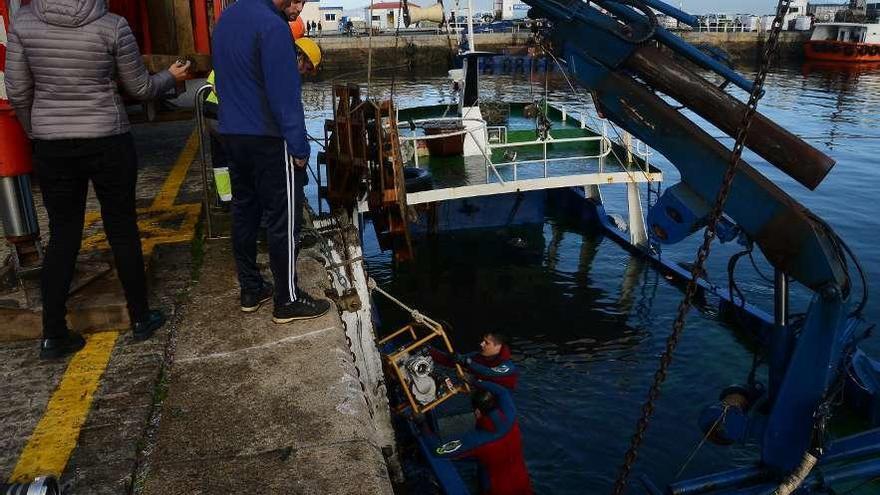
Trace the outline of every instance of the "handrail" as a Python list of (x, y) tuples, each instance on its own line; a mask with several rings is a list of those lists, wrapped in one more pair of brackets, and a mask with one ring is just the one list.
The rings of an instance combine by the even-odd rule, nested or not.
[(516, 147), (530, 146), (540, 144), (558, 144), (578, 142), (584, 142), (606, 140), (606, 136), (597, 135), (595, 136), (585, 136), (573, 138), (554, 138), (551, 136), (545, 140), (521, 141), (503, 143), (501, 144), (489, 144), (490, 149), (498, 149)]
[(213, 224), (211, 214), (211, 200), (208, 182), (207, 157), (204, 136), (206, 132), (206, 125), (204, 113), (204, 103), (208, 93), (213, 90), (212, 84), (205, 84), (196, 91), (194, 105), (195, 114), (199, 144), (200, 157), (201, 165), (203, 205), (206, 222), (206, 231), (208, 239), (215, 239), (213, 232)]

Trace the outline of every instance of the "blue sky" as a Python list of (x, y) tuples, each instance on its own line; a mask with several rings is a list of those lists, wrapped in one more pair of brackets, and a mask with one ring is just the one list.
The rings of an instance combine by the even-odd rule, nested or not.
[[(697, 14), (711, 12), (768, 14), (774, 12), (777, 1), (772, 0), (681, 0), (684, 10), (691, 13)], [(360, 8), (369, 4), (369, 0), (323, 0), (324, 4), (330, 2), (343, 5), (345, 9), (351, 9)], [(492, 9), (493, 0), (475, 0), (475, 10), (483, 11)], [(435, 0), (413, 0), (421, 5), (434, 3)], [(444, 0), (445, 5), (454, 5), (454, 0)], [(673, 0), (669, 2), (677, 6), (680, 0)], [(839, 1), (843, 4), (843, 0), (824, 0), (822, 1), (834, 2)], [(467, 0), (460, 0), (463, 4)]]

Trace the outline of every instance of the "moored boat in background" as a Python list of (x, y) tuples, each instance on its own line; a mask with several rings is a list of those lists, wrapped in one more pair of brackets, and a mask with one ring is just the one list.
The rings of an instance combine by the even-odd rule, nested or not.
[(846, 23), (825, 23), (815, 25), (810, 39), (804, 45), (806, 59), (811, 60), (853, 62), (880, 62), (880, 24)]

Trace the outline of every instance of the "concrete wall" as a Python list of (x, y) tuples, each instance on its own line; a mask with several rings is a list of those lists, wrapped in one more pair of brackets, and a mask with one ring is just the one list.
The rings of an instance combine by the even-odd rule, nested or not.
[[(373, 66), (377, 68), (406, 64), (410, 64), (415, 68), (444, 68), (448, 65), (450, 50), (447, 35), (411, 35), (401, 36), (397, 40), (392, 36), (377, 36), (372, 38)], [(324, 55), (323, 72), (346, 72), (366, 67), (370, 43), (370, 37), (341, 37), (325, 38), (318, 40)], [(499, 51), (508, 47), (525, 45), (528, 39), (528, 33), (481, 33), (475, 35), (475, 42), (478, 50)], [(456, 37), (451, 37), (452, 50), (456, 53), (458, 44)]]
[[(446, 35), (409, 35), (396, 39), (392, 36), (377, 36), (372, 38), (374, 68), (411, 63), (416, 68), (441, 68), (447, 65), (449, 58), (449, 44)], [(735, 63), (753, 64), (758, 61), (768, 33), (753, 32), (737, 33), (683, 32), (679, 34), (684, 40), (696, 45), (703, 44), (720, 47), (730, 54)], [(319, 40), (325, 59), (324, 72), (350, 71), (366, 67), (370, 38), (362, 35), (361, 37), (333, 37)], [(529, 33), (479, 33), (474, 36), (478, 50), (500, 51), (506, 48), (526, 45)], [(795, 32), (782, 32), (780, 36), (779, 59), (785, 61), (797, 61), (803, 58), (803, 42), (809, 39), (809, 33)], [(457, 50), (457, 40), (453, 35), (452, 40), (453, 51)]]
[[(677, 33), (686, 41), (695, 45), (706, 44), (721, 48), (730, 54), (734, 62), (749, 64), (759, 61), (763, 46), (769, 34), (765, 32), (725, 33), (693, 32)], [(809, 32), (803, 32), (785, 31), (780, 34), (778, 52), (779, 61), (797, 61), (803, 59), (803, 43), (809, 39)]]

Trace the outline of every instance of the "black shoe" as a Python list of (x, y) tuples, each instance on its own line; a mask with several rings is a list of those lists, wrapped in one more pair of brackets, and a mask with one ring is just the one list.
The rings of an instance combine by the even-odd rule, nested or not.
[(162, 312), (157, 310), (150, 310), (144, 317), (132, 324), (131, 329), (134, 340), (139, 341), (143, 341), (148, 339), (160, 328), (166, 323), (166, 317)]
[(271, 299), (274, 291), (272, 285), (268, 283), (264, 283), (263, 287), (259, 291), (251, 292), (241, 291), (241, 311), (247, 313), (256, 312), (265, 303)]
[(298, 320), (306, 320), (320, 317), (326, 314), (330, 308), (330, 302), (325, 300), (316, 300), (304, 293), (300, 293), (296, 301), (280, 305), (276, 304), (273, 310), (273, 322), (277, 324), (283, 324)]
[(40, 359), (54, 359), (63, 357), (81, 350), (85, 346), (86, 341), (80, 334), (67, 331), (69, 332), (65, 337), (60, 338), (42, 339), (40, 347)]

